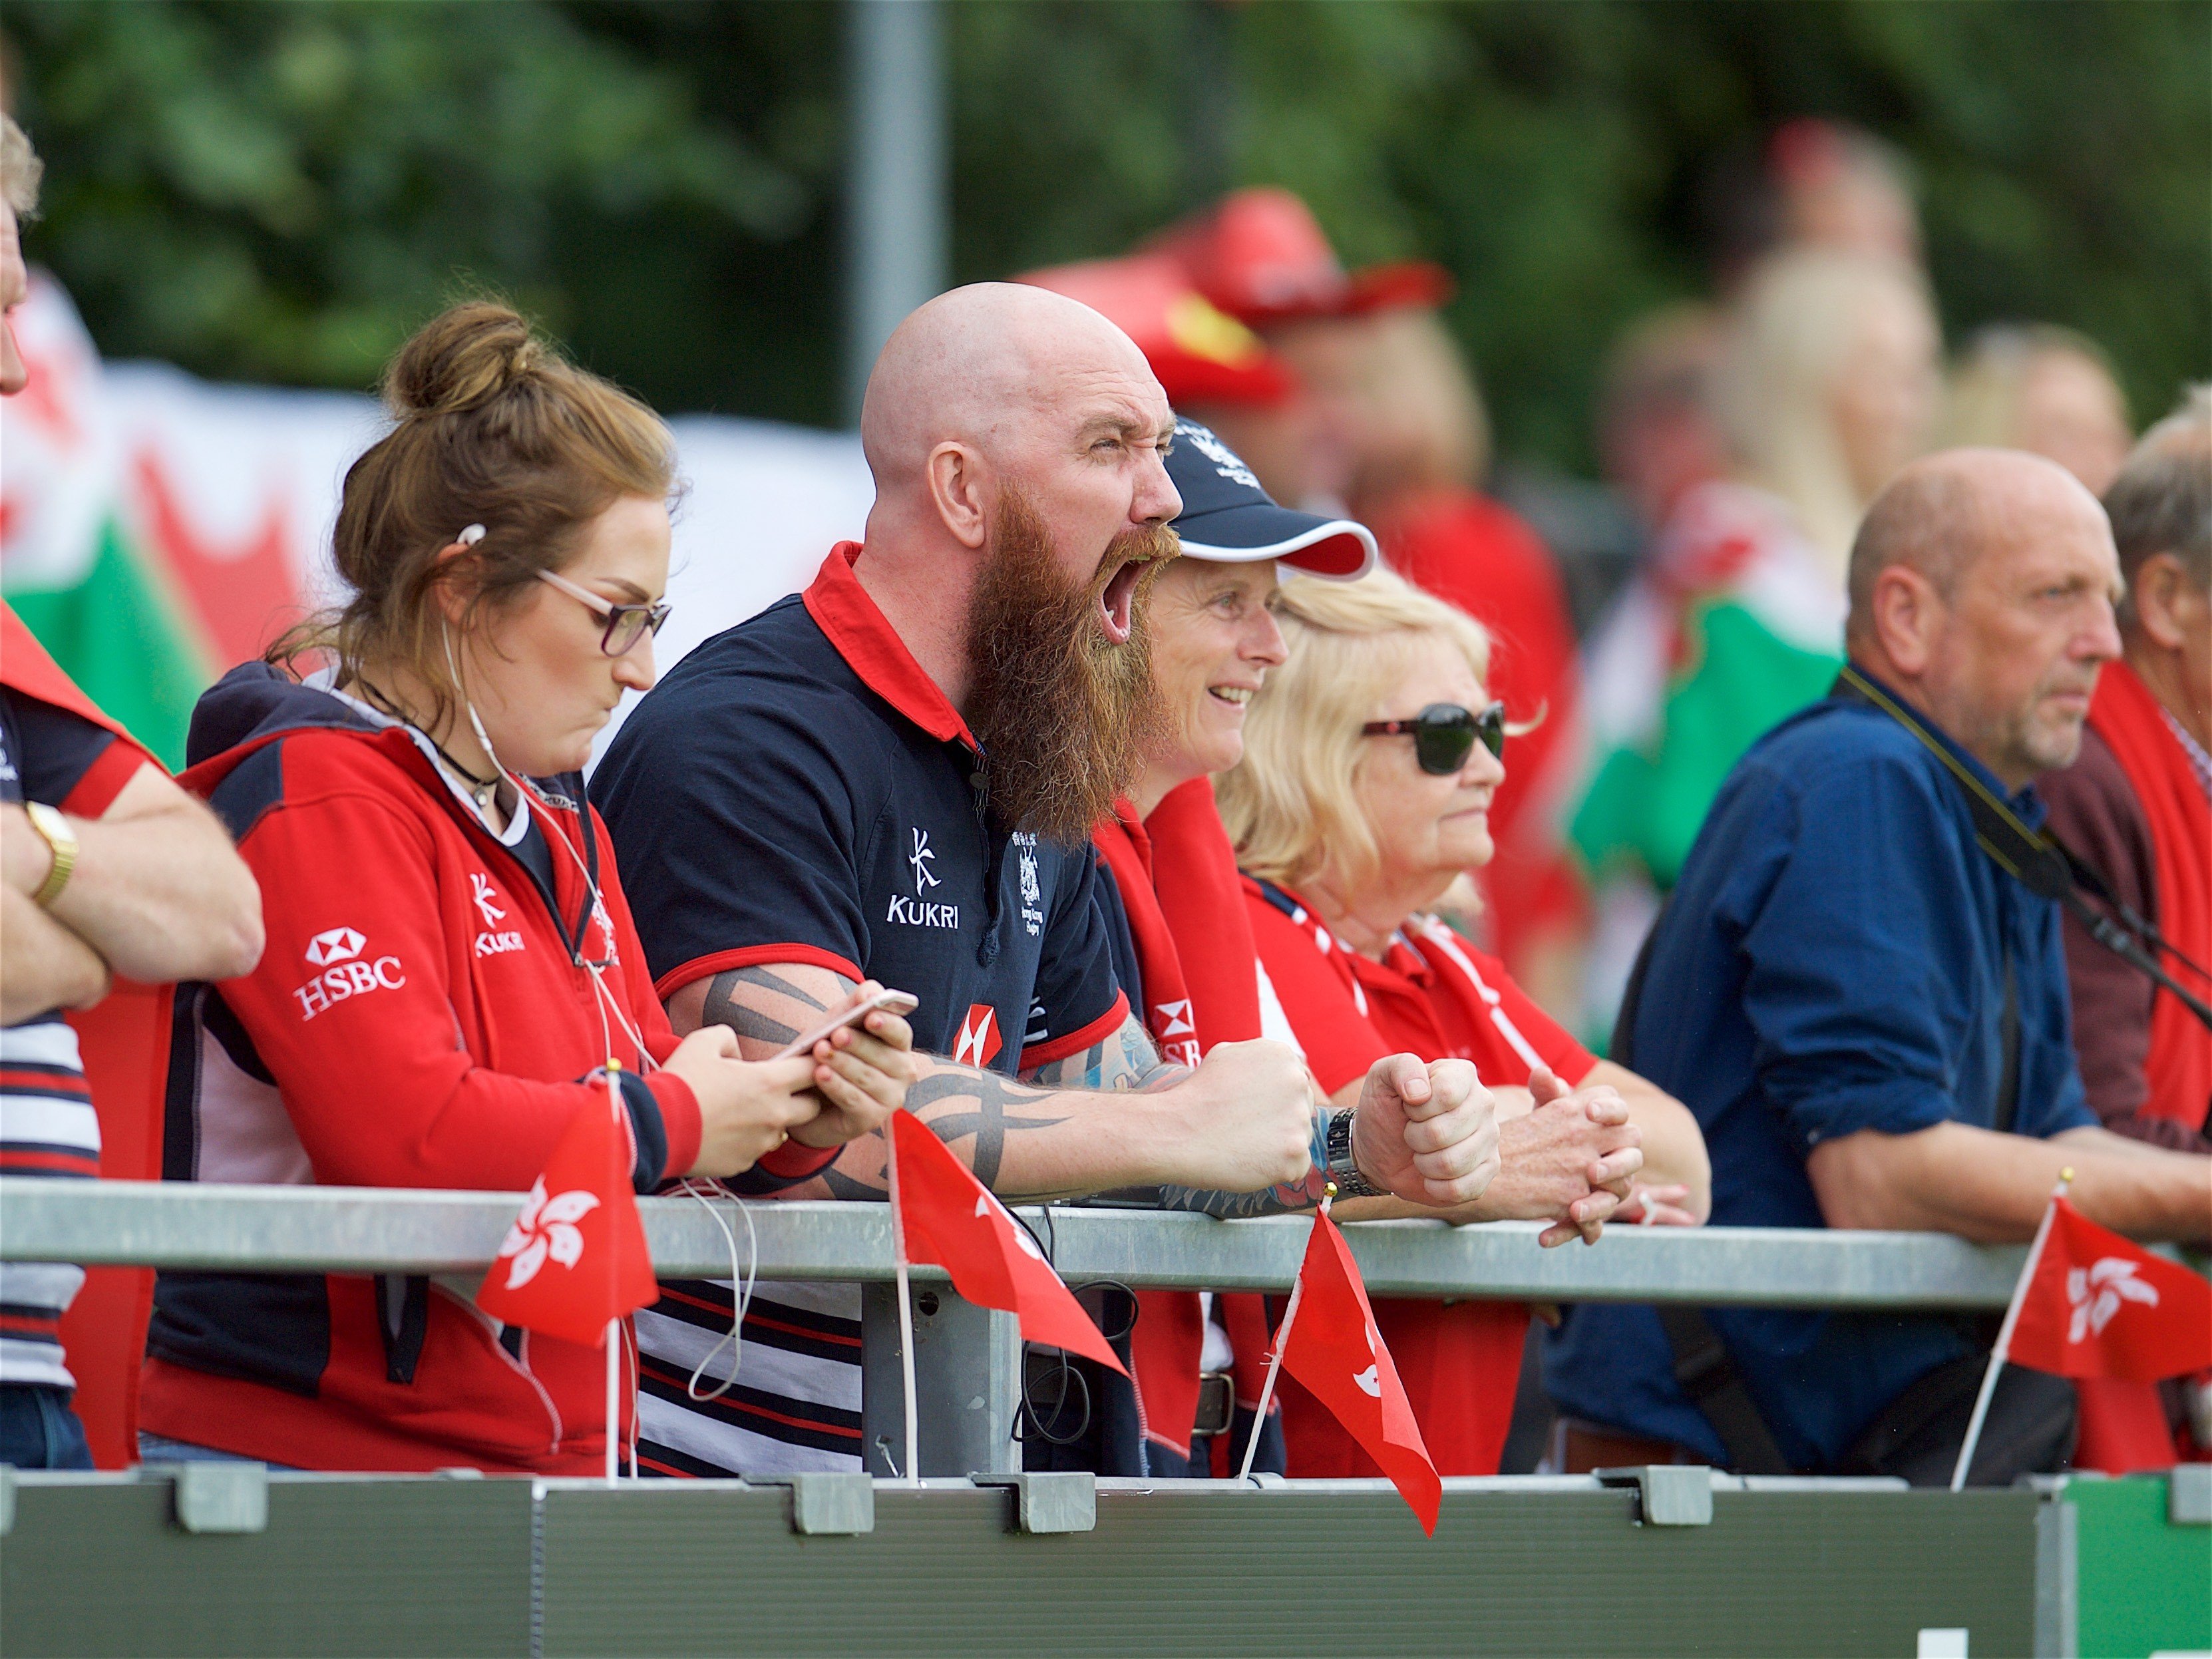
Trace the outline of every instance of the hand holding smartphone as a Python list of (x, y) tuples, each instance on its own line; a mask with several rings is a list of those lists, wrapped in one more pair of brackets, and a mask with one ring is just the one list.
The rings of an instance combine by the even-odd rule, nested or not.
[(881, 1010), (902, 1018), (918, 1008), (918, 998), (904, 991), (886, 988), (833, 1015), (787, 1045), (773, 1058), (781, 1060), (810, 1052), (814, 1046), (842, 1027), (860, 1024), (869, 1013)]

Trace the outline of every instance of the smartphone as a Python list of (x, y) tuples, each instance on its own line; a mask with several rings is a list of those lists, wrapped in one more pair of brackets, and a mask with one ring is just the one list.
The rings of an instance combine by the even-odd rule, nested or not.
[(778, 1060), (810, 1052), (813, 1046), (842, 1027), (859, 1024), (871, 1012), (882, 1010), (903, 1018), (918, 1008), (918, 999), (910, 994), (895, 989), (884, 989), (859, 1004), (834, 1015), (796, 1039), (773, 1057)]

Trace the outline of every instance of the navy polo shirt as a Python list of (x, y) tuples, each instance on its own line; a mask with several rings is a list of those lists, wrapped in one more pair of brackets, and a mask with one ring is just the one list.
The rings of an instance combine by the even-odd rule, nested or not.
[(643, 698), (611, 744), (591, 787), (616, 845), (624, 886), (660, 994), (730, 968), (767, 963), (811, 963), (911, 992), (921, 1000), (912, 1020), (917, 1048), (1012, 1073), (1049, 1063), (1104, 1039), (1127, 1019), (1127, 1005), (1116, 986), (1089, 844), (1063, 848), (1024, 834), (994, 833), (987, 823), (988, 763), (963, 720), (905, 647), (853, 574), (861, 546), (846, 542), (831, 552), (812, 586), (696, 647)]
[[(1823, 1227), (1805, 1163), (1820, 1141), (1867, 1129), (1904, 1135), (1948, 1121), (1994, 1127), (2002, 1070), (2005, 961), (2013, 963), (2021, 1034), (2016, 1132), (2041, 1138), (2093, 1123), (2075, 1063), (2057, 907), (2002, 873), (1979, 848), (1965, 795), (1938, 758), (1875, 707), (1831, 697), (1768, 732), (1734, 769), (1712, 806), (1657, 928), (1633, 1034), (1634, 1069), (1692, 1109), (1711, 1153), (1714, 1225)], [(1969, 1348), (1956, 1324), (1939, 1317), (1735, 1309), (1706, 1310), (1784, 1455), (1798, 1468), (1825, 1470), (1904, 1388)], [(1546, 1387), (1564, 1414), (1680, 1443), (1723, 1464), (1726, 1452), (1710, 1424), (1674, 1385), (1670, 1347), (1650, 1308), (1581, 1305), (1546, 1343)], [(1943, 737), (1949, 751), (2002, 798), (2007, 791), (1980, 763)], [(2009, 803), (2032, 825), (2044, 811), (2030, 789)]]

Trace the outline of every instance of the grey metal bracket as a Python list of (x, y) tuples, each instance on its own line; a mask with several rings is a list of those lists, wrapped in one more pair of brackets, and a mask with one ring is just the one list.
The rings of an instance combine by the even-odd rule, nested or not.
[(12, 1533), (15, 1506), (15, 1485), (14, 1467), (0, 1463), (0, 1537)]
[(2212, 1526), (2212, 1463), (2179, 1463), (2172, 1469), (2169, 1479), (2169, 1523), (2174, 1525)]
[[(1013, 1437), (1021, 1396), (1022, 1344), (1017, 1320), (1012, 1313), (969, 1304), (945, 1285), (920, 1284), (911, 1289), (921, 1453), (919, 1473), (923, 1478), (963, 1477), (972, 1469), (1006, 1474), (1020, 1469), (1020, 1449)], [(870, 1474), (893, 1479), (916, 1474), (906, 1448), (896, 1286), (867, 1283), (862, 1289), (862, 1422), (865, 1467)]]
[(1016, 1530), (1036, 1534), (1087, 1533), (1095, 1530), (1097, 1522), (1096, 1478), (1090, 1471), (977, 1474), (971, 1477), (977, 1487), (994, 1486), (1012, 1489), (1016, 1495)]
[(1705, 1465), (1663, 1465), (1595, 1470), (1595, 1476), (1604, 1486), (1635, 1487), (1639, 1494), (1638, 1523), (1656, 1526), (1706, 1526), (1712, 1521), (1712, 1470)]
[(195, 1534), (254, 1534), (266, 1530), (268, 1514), (268, 1470), (258, 1462), (180, 1462), (157, 1470), (172, 1480), (175, 1522), (185, 1531)]
[(823, 1472), (751, 1477), (749, 1484), (758, 1486), (788, 1486), (792, 1491), (791, 1524), (793, 1532), (807, 1535), (851, 1536), (872, 1534), (875, 1522), (874, 1481), (865, 1473)]

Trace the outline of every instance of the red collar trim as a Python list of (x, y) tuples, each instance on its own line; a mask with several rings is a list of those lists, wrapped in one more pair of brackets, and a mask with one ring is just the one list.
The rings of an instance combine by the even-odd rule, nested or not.
[(805, 607), (857, 676), (907, 719), (940, 742), (957, 738), (980, 754), (981, 747), (942, 690), (923, 669), (857, 579), (853, 568), (864, 549), (860, 542), (848, 541), (836, 544), (802, 597)]

